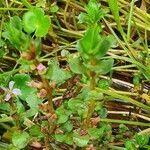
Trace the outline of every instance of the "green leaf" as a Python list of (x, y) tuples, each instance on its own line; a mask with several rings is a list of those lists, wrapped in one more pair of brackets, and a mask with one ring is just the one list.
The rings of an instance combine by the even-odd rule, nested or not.
[(0, 58), (3, 58), (8, 52), (8, 51), (5, 47), (6, 43), (5, 45), (4, 39), (3, 41), (0, 37)]
[(8, 111), (9, 113), (10, 109), (10, 104), (8, 103), (2, 103), (1, 101), (0, 106), (0, 110), (4, 111)]
[(26, 100), (27, 97), (32, 94), (36, 92), (37, 90), (37, 89), (30, 87), (27, 85), (29, 81), (30, 83), (31, 81), (31, 79), (29, 75), (25, 74), (16, 74), (13, 78), (14, 83), (15, 81), (15, 87), (21, 90), (21, 95), (19, 96), (22, 100)]
[(43, 135), (39, 126), (37, 125), (33, 125), (29, 130), (31, 136), (36, 137), (43, 137)]
[(51, 80), (52, 81), (56, 82), (57, 84), (61, 84), (65, 82), (65, 81), (71, 77), (71, 74), (66, 70), (60, 68), (57, 60), (53, 60), (55, 61), (50, 62), (46, 76), (46, 78)]
[(51, 6), (50, 7), (50, 12), (52, 13), (56, 13), (59, 9), (59, 8), (56, 4)]
[(79, 23), (90, 23), (90, 19), (88, 15), (85, 13), (80, 13), (79, 17), (78, 15)]
[(80, 57), (74, 57), (70, 56), (68, 60), (69, 66), (72, 72), (78, 74), (83, 74), (83, 73), (85, 69), (85, 68), (82, 64), (82, 60), (81, 62)]
[(124, 133), (130, 129), (125, 125), (123, 124), (120, 124), (119, 127), (119, 133)]
[(99, 3), (95, 0), (90, 0), (88, 4), (85, 8), (86, 9), (86, 13), (82, 13), (78, 16), (79, 22), (80, 23), (85, 23), (89, 25), (91, 25), (95, 24), (104, 16), (104, 12), (103, 11), (100, 7)]
[(139, 86), (140, 84), (140, 75), (134, 75), (133, 78), (133, 82), (134, 86)]
[(95, 54), (97, 59), (99, 59), (106, 55), (107, 51), (108, 51), (112, 44), (112, 40), (113, 40), (112, 36), (108, 36), (106, 37), (102, 37), (101, 40), (97, 45), (94, 50)]
[(71, 132), (73, 128), (73, 124), (69, 121), (68, 121), (64, 123), (61, 127), (67, 132)]
[(24, 112), (25, 110), (24, 106), (18, 98), (16, 102), (17, 113), (20, 114)]
[(24, 132), (18, 131), (16, 133), (15, 131), (12, 137), (12, 142), (15, 147), (16, 145), (16, 147), (21, 149), (26, 147), (29, 141), (30, 136), (29, 135), (27, 132), (23, 131)]
[(21, 58), (17, 60), (17, 63), (21, 65), (20, 68), (22, 70), (26, 72), (30, 72), (31, 71), (31, 67), (33, 63), (33, 62), (31, 59), (30, 61), (23, 58)]
[(55, 136), (56, 141), (63, 143), (65, 143), (71, 145), (73, 144), (73, 141), (72, 134), (68, 133), (64, 134), (55, 134), (54, 138)]
[(38, 0), (38, 4), (37, 2), (36, 7), (41, 7), (45, 8), (46, 4), (46, 0)]
[(42, 24), (39, 24), (37, 26), (36, 33), (35, 31), (36, 36), (41, 37), (45, 36), (48, 32), (48, 30), (50, 26), (50, 20), (48, 16), (46, 16), (42, 19), (41, 17), (41, 21), (39, 18), (40, 22), (39, 20), (40, 23), (42, 22)]
[(7, 22), (5, 26), (5, 30), (2, 34), (2, 35), (5, 39), (9, 40), (9, 41), (12, 45), (14, 47), (18, 50), (23, 51), (27, 50), (29, 48), (30, 42), (30, 37), (24, 33), (22, 31), (22, 23), (20, 18), (16, 16), (12, 17), (8, 23)]
[(77, 109), (79, 109), (81, 107), (82, 103), (83, 102), (79, 99), (70, 99), (68, 102), (68, 107), (71, 111), (72, 109), (72, 113), (73, 111), (77, 111)]
[(81, 136), (77, 133), (74, 133), (73, 136), (73, 140), (76, 145), (80, 147), (84, 147), (87, 146), (88, 143), (90, 139), (89, 135)]
[(38, 110), (38, 105), (42, 103), (42, 100), (38, 98), (36, 94), (32, 93), (30, 95), (29, 93), (26, 97), (26, 101), (29, 107), (32, 109), (34, 108)]
[(62, 69), (58, 68), (54, 68), (53, 73), (51, 80), (57, 83), (61, 83), (60, 84), (65, 82), (65, 81), (71, 77), (69, 73), (69, 72), (66, 71)]
[(71, 145), (73, 145), (73, 140), (72, 133), (67, 133), (66, 136), (64, 143)]
[(83, 109), (84, 105), (83, 101), (80, 99), (70, 99), (68, 102), (68, 107), (72, 112), (75, 111), (75, 112), (80, 109)]
[(134, 142), (133, 141), (129, 141), (129, 140), (125, 142), (125, 146), (126, 150), (137, 150), (137, 149)]
[(16, 126), (12, 126), (14, 127), (10, 127), (8, 131), (7, 129), (7, 131), (3, 133), (2, 138), (6, 140), (6, 141), (10, 141), (12, 138), (13, 133), (17, 131), (18, 130)]
[(100, 67), (98, 71), (98, 73), (105, 74), (106, 74), (111, 71), (111, 68), (112, 70), (114, 60), (113, 59), (109, 59), (107, 60), (102, 60), (99, 66)]
[(49, 17), (44, 15), (44, 11), (40, 8), (33, 8), (33, 9), (25, 13), (23, 17), (24, 29), (26, 32), (30, 33), (35, 32), (35, 34), (37, 37), (41, 37), (45, 36), (48, 32), (48, 30), (50, 26), (50, 21)]
[(106, 118), (108, 113), (107, 109), (105, 108), (101, 108), (99, 112), (98, 113), (100, 116), (100, 118)]
[(99, 34), (100, 28), (99, 30), (99, 26), (95, 25), (94, 27), (90, 27), (86, 32), (83, 38), (80, 40), (79, 41), (77, 44), (77, 48), (80, 53), (83, 54), (81, 53), (85, 54), (84, 53), (88, 55), (91, 55), (96, 52), (92, 51), (94, 50), (96, 45), (98, 44), (101, 39)]
[(66, 135), (64, 134), (55, 134), (55, 136), (54, 136), (56, 141), (60, 142), (64, 142), (66, 137)]
[(13, 117), (9, 117), (5, 114), (0, 114), (0, 123), (7, 122), (9, 122), (13, 121), (12, 118)]
[(90, 90), (86, 95), (85, 100), (88, 101), (93, 100), (91, 99), (98, 100), (102, 100), (104, 98), (103, 93), (100, 92), (96, 90), (91, 90), (93, 91)]
[(11, 76), (13, 72), (14, 71), (10, 71), (2, 73), (0, 75), (0, 86), (6, 87), (8, 84), (10, 80)]
[(107, 52), (111, 46), (112, 44), (113, 38), (112, 36), (102, 37), (99, 35), (100, 29), (98, 25), (93, 25), (95, 26), (90, 27), (86, 32), (83, 38), (82, 39), (78, 41), (77, 46), (78, 51), (81, 53), (82, 57), (86, 59), (91, 59), (89, 58), (93, 59), (93, 58), (98, 60), (102, 58)]
[(94, 65), (89, 64), (87, 65), (88, 69), (89, 69), (97, 73), (102, 74), (106, 74), (111, 71), (111, 68), (112, 70), (114, 60), (112, 59), (105, 59), (107, 60), (102, 60), (96, 63), (96, 65), (92, 66)]
[(148, 144), (150, 137), (150, 135), (146, 134), (137, 134), (135, 137), (136, 141), (138, 144), (140, 148), (141, 148), (146, 145)]
[(89, 17), (91, 21), (91, 23), (95, 23), (99, 21), (103, 15), (102, 11), (101, 11), (99, 3), (95, 0), (90, 0), (86, 8), (86, 12), (87, 12)]
[(98, 86), (99, 88), (107, 90), (109, 88), (110, 84), (108, 80), (102, 79), (100, 81), (99, 79)]
[[(7, 147), (7, 150), (19, 150), (21, 149), (16, 147), (12, 144), (8, 144), (10, 145)], [(1, 147), (0, 146), (0, 148), (1, 148)]]
[(34, 116), (37, 112), (38, 114), (39, 108), (38, 106), (40, 106), (38, 105), (42, 103), (42, 100), (37, 97), (37, 94), (33, 93), (31, 93), (27, 95), (25, 100), (26, 100), (27, 103), (30, 108), (28, 111), (27, 110), (25, 116), (28, 117)]
[(103, 105), (103, 101), (97, 101), (95, 104), (95, 111), (100, 111), (102, 109)]
[(57, 123), (59, 124), (64, 123), (68, 120), (71, 113), (71, 112), (67, 110), (62, 106), (60, 107), (56, 110), (56, 113), (58, 117)]
[(57, 122), (58, 124), (65, 123), (69, 118), (69, 116), (64, 114), (63, 115), (59, 115), (58, 118)]
[(103, 136), (104, 134), (104, 128), (103, 127), (101, 128), (89, 128), (88, 130), (88, 134), (89, 134), (91, 138), (98, 139), (99, 138), (100, 140)]
[[(29, 11), (25, 13), (23, 17), (24, 29), (27, 33), (31, 33), (35, 31), (36, 29), (36, 24), (38, 24), (37, 18), (35, 13), (33, 11)], [(44, 14), (42, 13), (41, 13), (42, 15)]]
[(38, 109), (36, 108), (31, 108), (28, 110), (25, 111), (27, 112), (22, 113), (21, 117), (22, 119), (27, 118), (33, 117), (34, 116), (38, 113)]
[(15, 28), (21, 31), (22, 29), (22, 20), (17, 16), (13, 16), (10, 20), (10, 25)]

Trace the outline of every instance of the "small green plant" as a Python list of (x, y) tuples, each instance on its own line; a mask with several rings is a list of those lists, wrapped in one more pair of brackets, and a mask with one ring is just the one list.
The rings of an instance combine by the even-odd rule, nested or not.
[(22, 72), (31, 72), (35, 65), (35, 58), (37, 59), (39, 56), (41, 52), (41, 38), (45, 36), (48, 32), (49, 28), (50, 28), (51, 24), (50, 18), (44, 14), (43, 8), (31, 7), (29, 11), (25, 12), (22, 18), (24, 19), (19, 18), (21, 17), (15, 16), (11, 17), (9, 22), (7, 22), (3, 33), (2, 34), (3, 38), (7, 41), (5, 42), (9, 41), (11, 45), (21, 53), (21, 56), (17, 61), (18, 64), (21, 64), (21, 68)]
[[(140, 10), (136, 5), (134, 0), (130, 2), (122, 0), (108, 0), (108, 6), (106, 1), (91, 0), (85, 5), (85, 1), (48, 1), (44, 0), (32, 1), (23, 0), (19, 1), (0, 1), (0, 23), (1, 21), (0, 30), (0, 90), (0, 149), (9, 150), (34, 149), (44, 149), (48, 150), (59, 149), (66, 150), (79, 149), (92, 150), (101, 149), (105, 150), (110, 149), (135, 150), (150, 149), (149, 142), (150, 144), (149, 128), (145, 130), (145, 127), (150, 127), (149, 120), (149, 115), (150, 107), (148, 106), (150, 101), (149, 84), (149, 49), (147, 37), (149, 29), (147, 29), (149, 16), (146, 12), (147, 1), (135, 2), (142, 5)], [(109, 7), (113, 15), (109, 14)], [(133, 21), (136, 25), (132, 28)], [(127, 22), (122, 20), (129, 18)], [(129, 13), (128, 6), (131, 6)]]
[[(103, 117), (107, 117), (107, 110), (103, 106), (103, 98), (104, 98), (103, 94), (98, 92), (95, 88), (98, 86), (98, 82), (99, 75), (106, 74), (111, 71), (113, 64), (113, 59), (103, 59), (107, 52), (111, 46), (112, 40), (112, 36), (104, 36), (100, 35), (100, 29), (98, 25), (93, 23), (98, 21), (101, 15), (98, 7), (95, 2), (90, 1), (87, 7), (88, 15), (82, 14), (85, 17), (90, 17), (90, 15), (94, 15), (90, 27), (86, 31), (82, 39), (77, 42), (77, 49), (80, 55), (72, 55), (68, 56), (68, 60), (71, 71), (75, 74), (80, 74), (81, 78), (87, 78), (86, 82), (85, 82), (88, 86), (81, 89), (81, 93), (75, 98), (73, 98), (66, 102), (60, 107), (56, 111), (58, 118), (57, 123), (60, 127), (62, 133), (56, 134), (54, 136), (57, 141), (65, 143), (71, 145), (74, 143), (80, 147), (84, 147), (93, 141), (97, 140), (97, 141), (101, 142), (106, 140), (111, 140), (111, 127), (107, 124), (99, 124), (100, 118), (99, 116)], [(77, 118), (75, 122), (79, 123), (79, 128), (74, 127), (72, 120), (73, 118)], [(97, 117), (93, 117), (93, 113), (97, 113)], [(97, 12), (91, 12), (90, 7), (95, 11)], [(95, 17), (99, 14), (98, 18)]]

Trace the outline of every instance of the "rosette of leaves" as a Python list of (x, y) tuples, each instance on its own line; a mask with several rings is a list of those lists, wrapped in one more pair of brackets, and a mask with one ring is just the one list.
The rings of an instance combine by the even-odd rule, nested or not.
[(89, 25), (92, 25), (98, 22), (104, 15), (104, 11), (100, 8), (100, 4), (95, 0), (90, 0), (87, 6), (85, 6), (86, 13), (81, 13), (78, 18), (79, 19), (79, 23), (85, 23)]
[[(86, 70), (94, 71), (95, 72), (100, 74), (104, 74), (108, 73), (111, 69), (113, 65), (113, 59), (103, 59), (103, 57), (104, 57), (111, 46), (112, 42), (112, 36), (102, 36), (99, 34), (100, 30), (99, 26), (98, 25), (94, 25), (89, 28), (88, 29), (81, 40), (78, 41), (77, 45), (77, 49), (79, 52), (81, 56), (81, 57), (78, 56), (71, 59), (69, 59), (69, 62), (71, 70), (75, 73), (82, 74), (86, 72)], [(95, 63), (92, 63), (93, 62)]]
[(23, 19), (24, 30), (28, 33), (32, 33), (35, 32), (35, 34), (37, 37), (41, 37), (45, 36), (48, 32), (49, 26), (50, 28), (50, 23), (51, 23), (49, 18), (46, 14), (45, 16), (43, 9), (34, 7), (32, 9), (24, 14)]

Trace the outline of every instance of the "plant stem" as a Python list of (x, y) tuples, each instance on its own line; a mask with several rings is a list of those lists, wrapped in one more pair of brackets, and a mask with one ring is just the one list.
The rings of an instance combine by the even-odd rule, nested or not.
[(0, 123), (8, 122), (12, 122), (13, 120), (13, 118), (11, 117), (7, 117), (3, 118), (0, 118)]
[(1, 142), (0, 143), (0, 148), (3, 149), (8, 149), (8, 144)]
[[(56, 113), (55, 112), (53, 105), (53, 100), (52, 102), (53, 98), (52, 94), (53, 88), (49, 85), (49, 81), (46, 79), (45, 78), (43, 75), (39, 74), (40, 77), (43, 83), (44, 87), (46, 90), (48, 94), (48, 102), (47, 106), (49, 106), (47, 108), (49, 113), (52, 114)], [(34, 57), (31, 58), (34, 59), (36, 55), (35, 51), (35, 47), (33, 44), (30, 50), (30, 55)], [(40, 62), (36, 59), (34, 60), (35, 62), (34, 61), (35, 65), (38, 65), (39, 63)]]
[(125, 148), (116, 146), (114, 146), (110, 144), (111, 145), (108, 145), (109, 148), (117, 150), (125, 150)]
[(150, 128), (146, 128), (148, 129), (145, 129), (141, 131), (138, 133), (139, 135), (144, 134), (149, 134), (150, 136)]
[[(86, 125), (85, 124), (86, 128), (88, 128), (90, 127), (90, 119), (94, 111), (95, 107), (95, 100), (93, 99), (91, 99), (89, 103), (87, 117), (85, 121)], [(90, 73), (91, 80), (90, 78), (90, 89), (91, 91), (95, 89), (96, 85), (96, 73), (92, 71)], [(94, 61), (94, 63), (93, 66), (95, 63)]]
[(28, 8), (31, 9), (33, 6), (26, 0), (21, 0), (22, 4)]
[(50, 114), (54, 114), (55, 111), (54, 110), (53, 104), (52, 91), (54, 89), (51, 88), (47, 79), (45, 79), (41, 76), (42, 81), (47, 92), (49, 97), (48, 98), (48, 111)]
[(107, 122), (121, 124), (125, 124), (132, 125), (141, 126), (145, 126), (150, 127), (150, 123), (137, 122), (133, 121), (120, 120), (112, 119), (102, 119), (99, 121), (103, 122)]
[(106, 90), (108, 91), (98, 88), (97, 88), (99, 91), (103, 93), (111, 96), (115, 98), (118, 98), (122, 100), (126, 101), (135, 105), (146, 110), (150, 113), (150, 107), (144, 104), (132, 99), (132, 98), (118, 94), (113, 91), (109, 90)]
[(14, 8), (10, 7), (12, 8), (0, 8), (0, 11), (16, 11), (25, 10), (29, 10), (26, 8)]
[(91, 79), (90, 80), (90, 89), (93, 90), (95, 89), (96, 85), (96, 78), (95, 80), (96, 75), (95, 72), (91, 71), (93, 72), (90, 72)]
[[(150, 121), (150, 118), (146, 116), (135, 113), (131, 113), (131, 116), (137, 117), (147, 121)], [(117, 114), (122, 115), (129, 115), (129, 112), (123, 111), (108, 111), (108, 114), (114, 114), (119, 115)]]
[(1, 125), (4, 129), (9, 130), (11, 127), (4, 123), (0, 123), (0, 127)]
[(85, 127), (88, 128), (90, 127), (90, 119), (94, 111), (95, 107), (95, 100), (93, 99), (92, 98), (89, 104), (88, 109), (87, 117), (85, 121)]

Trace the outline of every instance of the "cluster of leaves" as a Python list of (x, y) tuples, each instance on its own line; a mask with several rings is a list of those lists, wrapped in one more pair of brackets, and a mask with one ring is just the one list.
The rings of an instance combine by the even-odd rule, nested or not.
[[(0, 106), (0, 110), (3, 114), (0, 117), (0, 126), (2, 125), (7, 131), (3, 133), (2, 138), (12, 143), (7, 146), (7, 150), (18, 150), (26, 148), (33, 145), (33, 143), (40, 144), (40, 149), (42, 144), (49, 148), (49, 144), (56, 149), (56, 147), (62, 144), (66, 144), (71, 147), (76, 146), (78, 150), (82, 147), (89, 147), (89, 145), (103, 149), (108, 149), (109, 143), (115, 142), (115, 139), (124, 140), (125, 149), (148, 148), (149, 139), (149, 135), (135, 135), (134, 139), (130, 140), (126, 140), (125, 134), (131, 133), (125, 125), (119, 125), (119, 131), (117, 135), (113, 135), (111, 124), (102, 122), (99, 120), (107, 117), (108, 110), (104, 107), (105, 95), (98, 90), (99, 88), (107, 91), (110, 85), (109, 80), (100, 80), (98, 76), (107, 74), (111, 72), (114, 62), (114, 60), (110, 58), (105, 58), (109, 49), (110, 49), (114, 40), (112, 36), (103, 35), (100, 21), (105, 14), (96, 0), (90, 0), (88, 4), (85, 8), (86, 12), (79, 15), (79, 23), (83, 23), (88, 26), (82, 38), (77, 42), (76, 46), (78, 53), (74, 54), (67, 53), (66, 57), (69, 68), (65, 69), (61, 68), (58, 59), (54, 58), (50, 58), (44, 65), (40, 62), (41, 46), (41, 38), (47, 34), (51, 24), (51, 20), (49, 18), (39, 6), (44, 7), (45, 2), (38, 1), (37, 7), (30, 7), (30, 10), (23, 14), (22, 20), (20, 17), (16, 16), (11, 17), (9, 22), (5, 23), (5, 28), (2, 34), (3, 40), (0, 44), (0, 46), (4, 46), (4, 41), (8, 42), (16, 49), (20, 52), (20, 59), (17, 60), (19, 73), (14, 71), (0, 75), (0, 79), (4, 81), (0, 88), (3, 90), (2, 99)], [(73, 88), (68, 84), (67, 90), (75, 90), (79, 92), (69, 98), (64, 98), (66, 93), (62, 93), (58, 90), (67, 84), (67, 80), (73, 78), (71, 77), (79, 74), (80, 80), (79, 84), (73, 85)], [(57, 105), (57, 99), (54, 107), (53, 96), (60, 96), (60, 92), (62, 104)], [(52, 6), (50, 11), (54, 13), (59, 9), (55, 5)], [(138, 84), (136, 79), (134, 79), (135, 84)], [(11, 122), (11, 124), (5, 124), (5, 122)], [(50, 107), (55, 110), (49, 110)], [(34, 57), (30, 57), (33, 53)], [(10, 86), (11, 82), (14, 86)], [(8, 84), (9, 88), (5, 88)], [(46, 141), (50, 141), (48, 145)], [(23, 55), (29, 55), (27, 57)], [(16, 93), (17, 90), (20, 93)]]
[(141, 149), (149, 149), (150, 148), (149, 143), (150, 138), (148, 134), (136, 134), (134, 139), (130, 140), (127, 140), (125, 144), (125, 146), (127, 150), (134, 149), (132, 150)]
[[(95, 108), (96, 111), (101, 118), (105, 118), (107, 115), (107, 109), (106, 111), (104, 107), (103, 109), (102, 102), (99, 100), (103, 98), (103, 95), (101, 94), (90, 92), (90, 90), (86, 89), (84, 89), (80, 95), (78, 97), (70, 99), (70, 100), (66, 102), (60, 107), (56, 110), (57, 118), (58, 116), (57, 123), (60, 127), (61, 128), (59, 128), (62, 132), (58, 134), (58, 133), (54, 136), (56, 140), (56, 141), (65, 143), (71, 145), (74, 143), (78, 146), (80, 147), (84, 147), (88, 144), (93, 142), (94, 144), (95, 139), (97, 142), (104, 143), (110, 141), (111, 141), (111, 126), (107, 124), (101, 124), (97, 126), (97, 128), (91, 126), (90, 128), (86, 129), (83, 128), (83, 121), (87, 118), (89, 101), (90, 101), (91, 97), (96, 96), (94, 97), (98, 99), (97, 100)], [(85, 93), (89, 92), (89, 94), (88, 95)], [(82, 136), (82, 132), (84, 133)], [(99, 118), (98, 116), (97, 120)], [(75, 120), (73, 119), (76, 118)], [(75, 121), (76, 123), (73, 122)]]
[[(44, 15), (44, 11), (40, 8), (33, 7), (30, 11), (26, 12), (23, 16), (23, 18), (21, 21), (20, 17), (16, 16), (11, 17), (9, 22), (5, 24), (5, 30), (3, 33), (3, 37), (9, 41), (13, 47), (20, 51), (24, 51), (28, 50), (29, 47), (31, 43), (31, 32), (32, 34), (34, 33), (36, 37), (41, 37), (45, 36), (48, 32), (48, 30), (50, 26), (50, 20), (48, 16)], [(23, 43), (25, 44), (22, 44)]]
[[(104, 74), (108, 73), (111, 69), (113, 64), (113, 59), (109, 59), (105, 60), (102, 59), (106, 54), (111, 45), (112, 41), (112, 40), (111, 36), (104, 37), (99, 35), (99, 26), (95, 25), (97, 26), (90, 27), (86, 32), (84, 36), (77, 44), (77, 48), (82, 57), (83, 61), (83, 66), (80, 65), (81, 68), (83, 68), (82, 70), (86, 70), (84, 68), (87, 68), (88, 70), (93, 71), (100, 74)], [(78, 64), (82, 64), (81, 62)], [(79, 62), (79, 61), (80, 60), (76, 61)], [(77, 59), (76, 57), (75, 59)], [(73, 62), (73, 59), (72, 60)]]
[[(83, 37), (77, 44), (77, 48), (79, 52), (80, 56), (78, 57), (72, 58), (72, 54), (68, 54), (68, 62), (72, 73), (60, 68), (57, 59), (50, 59), (47, 65), (49, 67), (40, 66), (45, 70), (39, 73), (37, 69), (34, 71), (46, 80), (48, 80), (50, 84), (54, 83), (58, 86), (64, 83), (67, 79), (71, 78), (71, 73), (77, 74), (81, 74), (81, 78), (90, 78), (90, 71), (96, 72), (96, 74), (105, 74), (109, 72), (113, 64), (113, 60), (103, 60), (103, 56), (105, 56), (107, 52), (111, 45), (111, 37), (100, 36), (101, 29), (99, 28), (97, 23), (102, 16), (101, 10), (99, 8), (96, 1), (90, 1), (86, 8), (88, 14), (81, 14), (81, 18), (85, 17), (85, 23), (89, 23), (90, 25)], [(57, 133), (53, 134), (53, 138), (57, 141), (61, 143), (65, 143), (71, 145), (75, 144), (80, 147), (84, 147), (93, 141), (101, 142), (103, 143), (111, 139), (111, 127), (107, 124), (100, 124), (97, 128), (91, 127), (87, 129), (83, 135), (80, 133), (85, 129), (82, 129), (82, 123), (87, 117), (89, 109), (88, 106), (90, 100), (94, 98), (96, 102), (95, 110), (98, 114), (102, 118), (107, 116), (107, 111), (102, 105), (103, 94), (95, 90), (91, 91), (89, 87), (81, 90), (83, 91), (74, 99), (64, 102), (62, 106), (58, 107), (55, 112), (57, 116), (56, 124), (59, 128), (59, 129), (63, 134)], [(41, 123), (39, 126), (32, 125), (28, 122), (30, 118), (39, 113), (43, 114), (45, 112), (39, 109), (39, 105), (43, 103), (43, 102), (47, 97), (41, 99), (37, 96), (38, 90), (37, 88), (28, 86), (28, 83), (31, 83), (32, 80), (29, 74), (16, 74), (10, 79), (15, 83), (13, 88), (19, 89), (22, 93), (19, 95), (14, 95), (12, 92), (12, 98), (8, 101), (12, 101), (16, 104), (11, 106), (11, 103), (3, 103), (3, 111), (7, 110), (8, 114), (11, 113), (17, 113), (18, 120), (14, 119), (14, 122), (17, 126), (17, 122), (22, 123), (30, 130), (22, 131), (17, 132), (18, 128), (17, 127), (13, 127), (3, 135), (3, 138), (11, 139), (12, 143), (9, 147), (9, 149), (14, 148), (21, 149), (27, 146), (28, 142), (32, 141), (32, 137), (36, 136), (36, 139), (43, 139), (44, 137), (41, 131), (43, 127), (41, 126), (49, 126), (49, 122), (46, 121)], [(3, 33), (3, 37), (10, 42), (13, 47), (21, 52), (27, 51), (30, 55), (30, 48), (33, 34), (35, 36), (34, 43), (36, 47), (36, 41), (47, 34), (50, 25), (50, 21), (48, 17), (44, 15), (44, 11), (40, 8), (33, 7), (27, 12), (23, 16), (21, 20), (18, 16), (12, 17), (8, 23), (6, 23), (5, 31)], [(29, 66), (34, 65), (35, 59), (29, 61), (28, 59), (20, 58), (17, 63), (21, 64), (20, 69), (24, 68), (25, 72), (29, 72)], [(73, 123), (73, 117), (79, 118), (75, 121), (79, 123), (79, 127)], [(95, 65), (90, 63), (95, 60)], [(6, 116), (2, 118), (8, 118)], [(33, 131), (35, 132), (33, 136)], [(14, 32), (16, 33), (14, 36)], [(88, 91), (88, 95), (86, 94)]]
[(84, 23), (90, 26), (94, 24), (96, 24), (101, 20), (105, 13), (103, 12), (105, 11), (100, 8), (100, 4), (95, 0), (90, 0), (88, 4), (86, 5), (88, 6), (85, 6), (86, 13), (80, 13), (79, 18), (78, 16), (79, 22), (80, 23)]

